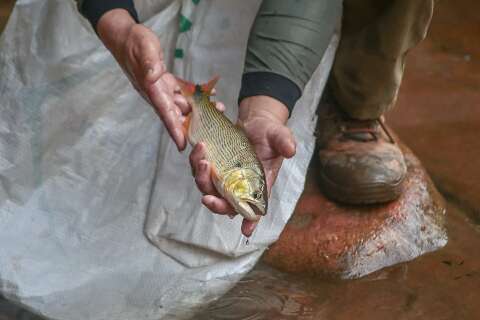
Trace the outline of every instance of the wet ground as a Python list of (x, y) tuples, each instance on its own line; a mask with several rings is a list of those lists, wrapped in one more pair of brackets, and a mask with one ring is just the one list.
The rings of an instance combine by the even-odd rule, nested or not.
[(421, 257), (411, 262), (402, 264), (379, 271), (358, 280), (332, 280), (308, 278), (284, 274), (262, 265), (258, 266), (228, 294), (194, 319), (203, 320), (288, 320), (312, 320), (323, 319), (334, 320), (407, 319), (480, 319), (480, 234), (480, 227), (467, 220), (463, 212), (451, 204), (448, 208), (448, 223), (449, 243), (441, 250)]
[[(389, 122), (403, 140), (419, 157), (448, 201), (447, 227), (450, 241), (442, 250), (421, 257), (413, 261), (385, 269), (358, 280), (341, 281), (299, 277), (278, 272), (260, 264), (235, 288), (224, 297), (194, 318), (201, 320), (212, 319), (266, 320), (299, 319), (480, 319), (480, 160), (480, 141), (478, 133), (480, 126), (480, 3), (476, 0), (438, 0), (429, 36), (424, 42), (412, 51), (408, 58), (406, 72), (396, 108), (388, 116)], [(0, 320), (29, 319), (28, 313), (0, 301)], [(0, 29), (2, 28), (13, 1), (2, 0), (0, 4)]]

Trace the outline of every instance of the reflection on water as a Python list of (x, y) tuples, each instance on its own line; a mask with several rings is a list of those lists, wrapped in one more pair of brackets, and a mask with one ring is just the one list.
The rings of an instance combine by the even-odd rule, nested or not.
[[(448, 209), (447, 222), (449, 241), (446, 247), (438, 251), (421, 257), (411, 262), (384, 269), (357, 280), (329, 280), (291, 275), (280, 272), (260, 264), (223, 297), (192, 318), (198, 320), (329, 320), (422, 319), (469, 320), (480, 319), (480, 226), (470, 223), (460, 211), (450, 205)], [(0, 320), (39, 320), (27, 312), (8, 305), (0, 299)]]
[(313, 311), (312, 306), (319, 300), (318, 296), (304, 289), (301, 281), (292, 281), (291, 277), (263, 265), (259, 265), (233, 289), (217, 302), (211, 305), (202, 313), (196, 316), (195, 319), (204, 320), (237, 320), (244, 319), (249, 320), (272, 319), (312, 319)]

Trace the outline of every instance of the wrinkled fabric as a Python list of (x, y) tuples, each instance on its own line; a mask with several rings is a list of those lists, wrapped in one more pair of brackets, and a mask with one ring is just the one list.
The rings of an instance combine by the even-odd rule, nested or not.
[[(79, 15), (73, 2), (54, 0), (18, 0), (0, 42), (0, 233), (0, 294), (47, 318), (89, 320), (112, 319), (184, 319), (191, 317), (196, 308), (225, 292), (256, 263), (265, 248), (276, 240), (292, 212), (303, 188), (306, 171), (314, 146), (315, 110), (332, 64), (338, 37), (333, 35), (330, 46), (292, 114), (289, 124), (298, 142), (297, 155), (284, 163), (270, 201), (270, 213), (261, 221), (248, 246), (240, 232), (241, 220), (211, 214), (200, 202), (201, 195), (194, 185), (188, 163), (188, 152), (179, 153), (152, 109), (139, 97), (111, 56), (96, 37), (88, 22)], [(136, 5), (141, 19), (159, 35), (170, 69), (185, 79), (202, 82), (217, 74), (221, 75), (217, 97), (227, 105), (226, 114), (234, 120), (248, 34), (260, 1), (206, 0), (192, 7), (192, 1), (180, 1), (137, 1)], [(192, 18), (192, 27), (188, 32), (178, 33), (180, 13)], [(185, 57), (174, 59), (173, 54), (180, 47)]]

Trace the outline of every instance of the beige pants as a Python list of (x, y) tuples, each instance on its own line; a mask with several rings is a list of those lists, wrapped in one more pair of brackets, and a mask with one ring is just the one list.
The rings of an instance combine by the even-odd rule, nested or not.
[(342, 37), (332, 72), (331, 83), (333, 92), (341, 108), (350, 116), (357, 119), (374, 119), (378, 117), (394, 105), (404, 70), (406, 53), (425, 37), (432, 17), (434, 0), (344, 0), (344, 11)]

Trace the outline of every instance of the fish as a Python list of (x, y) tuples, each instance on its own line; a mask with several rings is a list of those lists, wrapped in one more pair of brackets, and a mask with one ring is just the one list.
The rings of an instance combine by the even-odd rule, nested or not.
[(244, 131), (237, 125), (233, 124), (224, 114), (215, 107), (215, 102), (211, 100), (212, 92), (219, 78), (218, 75), (205, 84), (196, 84), (177, 78), (181, 92), (191, 106), (192, 110), (187, 116), (183, 126), (188, 142), (193, 146), (202, 141), (206, 148), (206, 159), (211, 167), (211, 178), (216, 189), (219, 193), (235, 210), (239, 214), (247, 220), (254, 222), (259, 220), (263, 216), (267, 214), (268, 206), (268, 194), (264, 169)]

